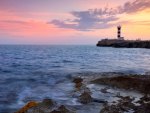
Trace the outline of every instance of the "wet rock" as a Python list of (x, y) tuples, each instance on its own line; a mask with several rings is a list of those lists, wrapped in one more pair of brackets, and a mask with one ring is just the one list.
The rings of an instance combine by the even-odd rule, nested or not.
[(135, 99), (133, 99), (128, 96), (127, 97), (123, 97), (119, 102), (118, 105), (123, 111), (127, 111), (131, 109), (135, 109), (135, 105), (131, 102)]
[(83, 79), (78, 77), (79, 78), (74, 78), (73, 82), (75, 83), (75, 88), (78, 90), (80, 90), (83, 84), (82, 81), (83, 83)]
[(57, 109), (60, 111), (62, 112), (60, 113), (74, 113), (74, 112), (68, 109), (63, 105), (62, 105)]
[(78, 78), (74, 78), (73, 82), (75, 83), (79, 83), (83, 82), (83, 79), (79, 77)]
[(108, 106), (109, 105), (105, 105), (104, 108), (99, 112), (102, 113), (123, 113), (121, 110), (120, 112), (120, 108), (114, 105)]
[(145, 75), (150, 75), (150, 71), (148, 72), (146, 72)]
[(83, 92), (79, 97), (79, 101), (83, 104), (87, 104), (91, 102), (92, 102), (93, 99), (92, 99), (91, 95), (87, 92)]
[(80, 90), (83, 84), (81, 83), (76, 83), (75, 86), (76, 89)]
[(100, 90), (102, 93), (108, 93), (107, 89), (108, 91), (108, 88), (104, 88)]
[(15, 113), (24, 113), (28, 111), (29, 109), (34, 107), (38, 105), (38, 103), (34, 101), (32, 101), (28, 103), (22, 108), (18, 111)]
[(142, 97), (142, 99), (141, 97), (139, 101), (137, 101), (137, 103), (142, 104), (146, 103), (150, 103), (150, 96), (146, 95)]
[(115, 87), (124, 89), (129, 90), (135, 90), (145, 94), (150, 94), (150, 77), (146, 75), (138, 76), (140, 75), (126, 75), (124, 76), (109, 77), (105, 77), (97, 79), (92, 81), (92, 83), (107, 85), (112, 86), (110, 87)]
[(43, 105), (47, 106), (51, 106), (55, 105), (55, 102), (51, 99), (44, 99), (42, 102)]
[(133, 113), (150, 113), (150, 96), (146, 95), (141, 98), (140, 99), (137, 103), (141, 104), (138, 106), (136, 106), (135, 110), (134, 108), (135, 112)]
[(131, 102), (135, 99), (130, 97), (131, 96), (124, 96), (126, 97), (121, 96), (119, 97), (123, 100), (120, 100), (120, 102)]
[(146, 102), (150, 102), (150, 95), (146, 95), (141, 98), (140, 99)]
[(52, 111), (53, 107), (55, 107), (55, 102), (52, 101), (54, 100), (48, 99), (44, 99), (43, 101), (36, 106), (28, 110), (27, 113), (48, 113)]
[(134, 113), (150, 113), (150, 103), (143, 103), (143, 104), (137, 107), (136, 108)]
[(47, 113), (49, 112), (44, 112), (44, 111), (37, 107), (35, 107), (30, 109), (26, 112), (22, 112), (25, 113)]
[(119, 103), (113, 103), (112, 105), (104, 104), (104, 108), (99, 112), (101, 113), (120, 113), (129, 112), (131, 110), (135, 109), (135, 105), (131, 102), (135, 99), (133, 99), (128, 96), (127, 97), (123, 97), (117, 102)]
[(76, 113), (68, 109), (63, 105), (61, 105), (57, 110), (53, 110), (53, 111), (49, 113)]
[(145, 82), (144, 85), (141, 90), (142, 90), (145, 95), (146, 95), (150, 94), (150, 80), (149, 82)]
[(61, 113), (61, 111), (53, 110), (53, 111), (49, 113)]

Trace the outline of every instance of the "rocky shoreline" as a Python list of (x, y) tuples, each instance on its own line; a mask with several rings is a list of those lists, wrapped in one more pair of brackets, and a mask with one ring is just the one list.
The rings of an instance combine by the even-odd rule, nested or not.
[[(144, 75), (132, 75), (120, 73), (85, 73), (83, 74), (79, 74), (71, 78), (74, 85), (74, 89), (73, 96), (77, 98), (81, 105), (77, 106), (73, 106), (61, 105), (58, 103), (51, 99), (44, 99), (42, 102), (38, 102), (32, 101), (28, 103), (23, 107), (15, 113), (87, 113), (85, 112), (92, 113), (150, 113), (150, 76), (149, 72)], [(133, 94), (129, 95), (129, 93), (124, 94), (125, 91), (130, 92), (134, 92), (142, 96), (137, 96)], [(111, 95), (111, 102), (108, 98), (102, 99), (102, 94), (107, 97), (108, 94), (109, 98)], [(95, 110), (96, 111), (89, 111), (90, 107), (94, 107), (97, 106)], [(88, 109), (84, 111), (79, 109), (85, 108), (83, 107), (88, 106)], [(97, 87), (99, 87), (95, 90), (93, 89)], [(100, 95), (100, 98), (99, 96), (95, 95)], [(100, 87), (103, 86), (102, 88)]]
[[(150, 76), (148, 75), (127, 75), (123, 76), (107, 77), (103, 77), (92, 81), (92, 83), (107, 85), (112, 86), (110, 87), (115, 87), (127, 90), (131, 90), (138, 91), (138, 92), (143, 94), (144, 96), (139, 100), (135, 102), (136, 104), (133, 104), (134, 98), (132, 98), (129, 96), (124, 97), (119, 95), (117, 96), (121, 99), (116, 103), (114, 101), (114, 104), (105, 104), (103, 109), (102, 109), (100, 113), (122, 113), (126, 112), (141, 113), (150, 113)], [(136, 105), (137, 103), (139, 105)]]

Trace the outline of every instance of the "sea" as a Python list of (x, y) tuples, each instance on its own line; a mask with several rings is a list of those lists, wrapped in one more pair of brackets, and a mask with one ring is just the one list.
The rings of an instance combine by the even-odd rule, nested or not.
[(69, 80), (71, 75), (78, 73), (88, 73), (92, 72), (96, 73), (109, 72), (117, 72), (137, 74), (143, 74), (150, 71), (150, 49), (133, 48), (127, 49), (129, 48), (121, 48), (101, 47), (97, 47), (94, 45), (0, 45), (0, 113), (12, 113), (20, 108), (30, 101), (40, 101), (46, 98), (50, 98), (60, 103), (64, 103), (68, 105), (75, 105), (79, 104), (74, 97), (69, 96), (73, 86), (72, 82)]

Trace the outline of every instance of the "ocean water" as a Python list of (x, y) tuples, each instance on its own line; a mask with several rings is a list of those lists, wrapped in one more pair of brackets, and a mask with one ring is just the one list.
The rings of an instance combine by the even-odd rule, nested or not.
[(57, 102), (64, 103), (68, 105), (77, 105), (79, 104), (76, 99), (71, 96), (71, 92), (73, 91), (73, 83), (69, 79), (70, 75), (77, 73), (90, 72), (112, 72), (135, 73), (144, 73), (150, 70), (150, 49), (135, 49), (117, 48), (113, 48), (90, 46), (41, 46), (5, 45), (1, 45), (0, 48), (0, 113), (10, 113), (23, 106), (27, 102), (31, 100), (35, 100), (39, 101), (45, 98), (52, 98)]

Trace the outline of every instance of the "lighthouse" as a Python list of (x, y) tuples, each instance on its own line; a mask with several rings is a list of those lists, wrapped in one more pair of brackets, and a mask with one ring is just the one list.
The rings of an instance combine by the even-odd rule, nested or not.
[(118, 29), (117, 36), (118, 40), (124, 40), (124, 37), (121, 37), (121, 26), (119, 26), (121, 25), (117, 26), (117, 31)]

